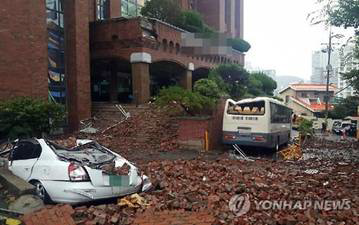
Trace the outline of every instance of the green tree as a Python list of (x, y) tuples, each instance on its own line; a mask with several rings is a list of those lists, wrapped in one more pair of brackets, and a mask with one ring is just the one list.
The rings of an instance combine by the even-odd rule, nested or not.
[(210, 71), (209, 78), (215, 81), (223, 93), (226, 93), (233, 98), (239, 98), (243, 97), (246, 92), (246, 87), (248, 82), (249, 74), (243, 67), (237, 64), (221, 64), (216, 68)]
[(261, 81), (257, 79), (256, 78), (252, 73), (249, 77), (249, 81), (247, 87), (247, 91), (249, 95), (250, 96), (254, 96), (252, 97), (264, 95), (263, 89), (263, 85)]
[(144, 6), (141, 10), (141, 15), (151, 18), (153, 18), (172, 24), (177, 24), (179, 18), (181, 14), (181, 9), (177, 1), (173, 0), (151, 0), (146, 2)]
[(209, 97), (213, 99), (217, 99), (221, 96), (221, 92), (218, 86), (215, 81), (208, 79), (201, 79), (197, 81), (196, 81), (194, 85), (194, 92), (196, 92), (204, 96)]
[[(249, 82), (248, 91), (252, 94), (256, 96), (260, 95), (273, 96), (273, 94), (274, 90), (277, 88), (277, 83), (272, 78), (261, 72), (255, 72), (250, 75), (252, 81)], [(254, 93), (258, 93), (259, 94), (254, 94)], [(255, 86), (252, 85), (255, 84)]]
[(357, 114), (357, 109), (359, 105), (359, 97), (356, 96), (352, 96), (344, 99), (339, 99), (338, 104), (335, 105), (334, 110), (329, 113), (329, 115), (331, 118), (338, 119), (342, 119), (348, 116), (356, 116)]
[(359, 1), (357, 0), (339, 0), (334, 3), (331, 8), (329, 12), (329, 22), (334, 26), (347, 28), (349, 27), (358, 28), (359, 26)]
[(205, 25), (201, 16), (198, 12), (194, 11), (182, 11), (177, 21), (177, 26), (187, 31), (195, 33), (200, 33), (204, 32), (205, 26)]

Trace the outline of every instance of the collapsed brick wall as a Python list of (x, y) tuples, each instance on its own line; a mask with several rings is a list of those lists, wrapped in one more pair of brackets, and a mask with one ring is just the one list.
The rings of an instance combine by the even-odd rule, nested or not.
[(183, 118), (178, 118), (178, 128), (179, 126), (178, 133), (178, 141), (180, 145), (184, 148), (196, 149), (200, 150), (205, 149), (204, 144), (205, 146), (205, 131), (209, 131), (210, 123), (211, 118), (205, 118), (189, 117), (185, 117)]
[(211, 116), (209, 117), (192, 117), (178, 118), (179, 127), (178, 132), (178, 140), (180, 144), (184, 147), (194, 148), (200, 150), (205, 150), (205, 132), (208, 131), (208, 149), (213, 150), (220, 147), (222, 142), (222, 135), (223, 115), (225, 102), (222, 99), (216, 106)]

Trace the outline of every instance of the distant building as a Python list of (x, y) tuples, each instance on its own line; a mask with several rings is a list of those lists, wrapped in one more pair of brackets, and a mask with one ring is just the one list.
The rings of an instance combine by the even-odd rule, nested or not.
[[(313, 83), (322, 84), (326, 84), (328, 59), (328, 53), (327, 53), (320, 50), (318, 51), (314, 51), (312, 54), (312, 71), (311, 82)], [(338, 80), (340, 64), (340, 54), (338, 50), (336, 50), (332, 52), (331, 57), (331, 64), (333, 69), (330, 73), (330, 77), (329, 82), (338, 86)]]
[(289, 86), (290, 84), (295, 83), (302, 83), (305, 81), (302, 78), (294, 76), (276, 76), (275, 82), (276, 81), (277, 83), (277, 88), (274, 92), (274, 93), (276, 96), (279, 92), (280, 91)]
[[(279, 92), (279, 96), (283, 99), (288, 107), (292, 108), (294, 113), (298, 115), (314, 116), (321, 112), (325, 110), (326, 85), (322, 84), (304, 83), (298, 83), (296, 84), (291, 84)], [(336, 91), (336, 87), (330, 84), (329, 89), (329, 93), (330, 101), (332, 100)], [(333, 107), (331, 104), (329, 109), (332, 109)]]

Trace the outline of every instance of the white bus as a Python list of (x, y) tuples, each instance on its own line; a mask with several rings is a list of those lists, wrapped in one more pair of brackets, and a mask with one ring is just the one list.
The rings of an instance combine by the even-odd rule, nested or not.
[(280, 145), (286, 144), (290, 141), (291, 125), (291, 118), (292, 110), (284, 105), (284, 104), (274, 99), (266, 97), (260, 97), (252, 99), (246, 99), (236, 102), (230, 99), (226, 101), (223, 119), (223, 144), (235, 144), (245, 146), (255, 146), (269, 148), (278, 150)]

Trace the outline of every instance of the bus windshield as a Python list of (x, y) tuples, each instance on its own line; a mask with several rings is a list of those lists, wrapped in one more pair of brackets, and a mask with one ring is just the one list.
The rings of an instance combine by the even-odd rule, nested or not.
[(227, 114), (234, 115), (264, 115), (265, 113), (265, 101), (255, 101), (257, 102), (252, 102), (244, 103), (234, 104), (230, 102), (229, 103), (227, 111)]

